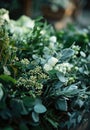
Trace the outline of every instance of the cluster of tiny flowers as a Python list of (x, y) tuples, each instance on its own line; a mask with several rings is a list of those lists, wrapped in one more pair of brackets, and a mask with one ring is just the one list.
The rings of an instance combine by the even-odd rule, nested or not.
[(80, 47), (77, 45), (73, 45), (72, 48), (75, 52), (75, 55), (79, 55), (78, 54), (80, 50)]
[(23, 74), (27, 76), (20, 77), (17, 82), (17, 87), (22, 87), (20, 88), (24, 87), (25, 90), (28, 90), (28, 94), (29, 92), (30, 96), (37, 97), (35, 96), (40, 96), (42, 93), (43, 85), (43, 81), (48, 79), (49, 78), (46, 74), (42, 72), (42, 68), (38, 66), (37, 67), (32, 70), (31, 69), (28, 73), (27, 71), (27, 74)]
[(58, 64), (55, 66), (55, 70), (57, 70), (65, 74), (66, 72), (70, 72), (73, 66), (72, 64), (68, 63), (61, 63), (63, 64)]
[(21, 63), (25, 65), (28, 65), (30, 63), (28, 59), (25, 58), (21, 60)]

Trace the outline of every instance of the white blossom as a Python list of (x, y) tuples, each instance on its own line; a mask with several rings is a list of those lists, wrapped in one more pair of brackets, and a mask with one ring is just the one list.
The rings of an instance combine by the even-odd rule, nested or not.
[(40, 34), (45, 35), (46, 34), (46, 30), (42, 30), (41, 29)]
[(72, 69), (73, 65), (69, 63), (63, 63), (61, 64), (57, 64), (55, 67), (55, 69), (65, 74), (67, 72), (71, 71), (71, 67)]
[(51, 36), (50, 38), (50, 42), (51, 42), (55, 43), (57, 40), (56, 36)]
[(43, 68), (44, 70), (48, 72), (49, 71), (53, 69), (52, 66), (46, 63)]
[(29, 60), (25, 58), (21, 60), (21, 63), (27, 65), (29, 64)]

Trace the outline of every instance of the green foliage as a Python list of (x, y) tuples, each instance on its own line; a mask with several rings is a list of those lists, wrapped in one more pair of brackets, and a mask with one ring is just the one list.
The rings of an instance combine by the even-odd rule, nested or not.
[(0, 14), (1, 21), (0, 28), (0, 129), (3, 130), (30, 130), (28, 129), (35, 130), (44, 130), (63, 129), (68, 130), (74, 127), (85, 119), (82, 114), (89, 111), (90, 105), (90, 81), (89, 83), (90, 77), (90, 29), (83, 29), (79, 31), (77, 28), (73, 27), (71, 28), (70, 26), (65, 29), (61, 30), (58, 32), (54, 31), (53, 27), (52, 27), (46, 23), (41, 23), (40, 20), (32, 20), (25, 16), (22, 16), (19, 20), (15, 21), (8, 19), (6, 19), (10, 17), (2, 17), (5, 16), (5, 12)]

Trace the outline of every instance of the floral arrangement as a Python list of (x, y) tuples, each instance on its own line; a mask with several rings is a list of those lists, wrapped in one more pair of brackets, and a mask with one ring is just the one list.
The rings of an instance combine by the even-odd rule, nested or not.
[(0, 11), (0, 73), (0, 130), (47, 130), (62, 129), (69, 130), (84, 121), (85, 121), (86, 117), (82, 116), (86, 113), (89, 112), (90, 106), (89, 100), (90, 96), (90, 50), (90, 29), (77, 29), (76, 27), (70, 26), (65, 29), (59, 31), (55, 31), (52, 26), (47, 24), (47, 22), (44, 23), (40, 22), (40, 19), (32, 20), (24, 15), (16, 21), (10, 19), (6, 10), (2, 9)]

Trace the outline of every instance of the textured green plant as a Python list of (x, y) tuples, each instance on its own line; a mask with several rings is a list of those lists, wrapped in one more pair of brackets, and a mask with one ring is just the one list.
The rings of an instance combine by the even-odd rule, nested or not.
[(89, 29), (80, 31), (73, 27), (73, 28), (70, 27), (65, 29), (58, 32), (54, 31), (52, 27), (46, 23), (42, 23), (38, 20), (34, 21), (28, 18), (23, 16), (19, 20), (15, 21), (9, 19), (7, 22), (7, 17), (3, 18), (3, 23), (0, 27), (0, 58), (0, 130), (8, 130), (6, 129), (15, 130), (30, 130), (28, 129), (35, 130), (45, 130), (62, 129), (68, 130), (73, 127), (80, 123), (84, 120), (82, 113), (86, 113), (89, 109), (90, 87), (89, 78), (90, 80), (90, 42)]

